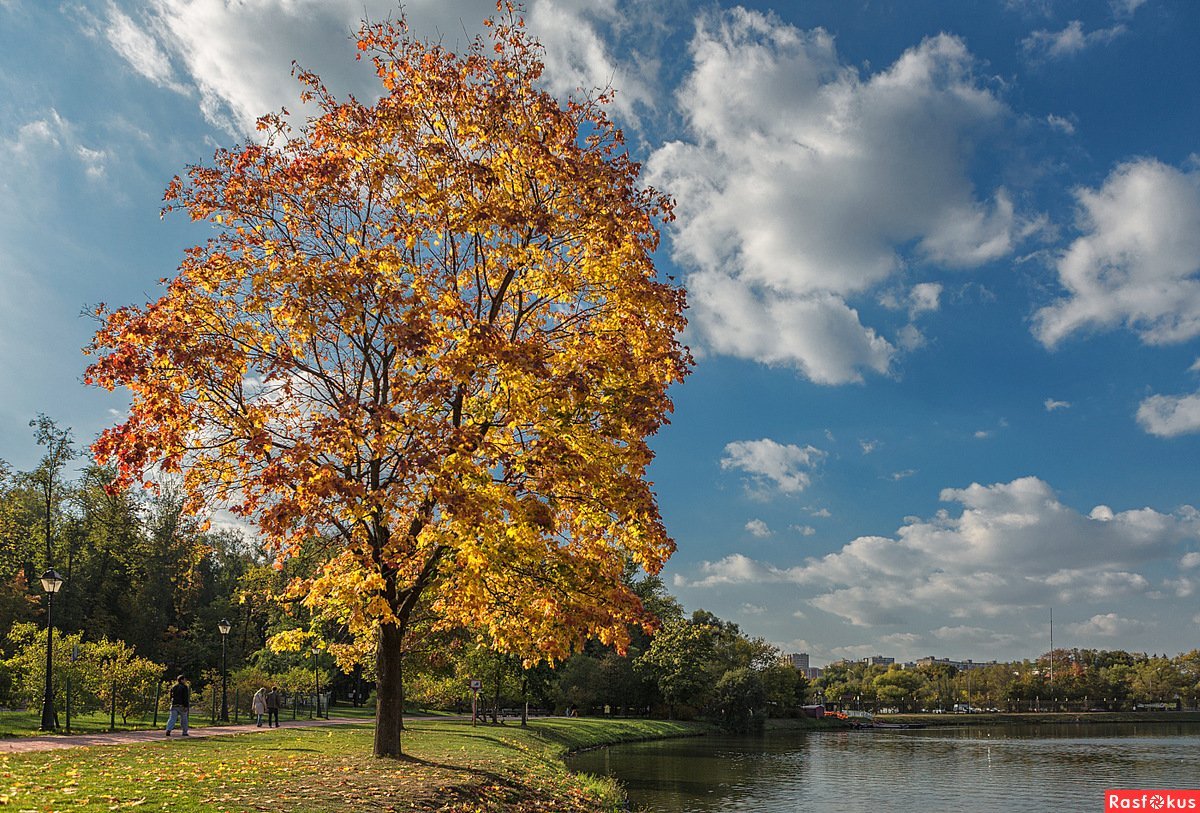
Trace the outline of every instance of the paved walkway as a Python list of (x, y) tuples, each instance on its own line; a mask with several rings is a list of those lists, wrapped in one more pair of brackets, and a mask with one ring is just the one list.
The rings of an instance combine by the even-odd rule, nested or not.
[[(109, 746), (151, 741), (165, 741), (163, 729), (77, 735), (56, 735), (0, 738), (0, 754), (44, 751), (78, 747)], [(234, 725), (191, 727), (189, 731), (189, 739), (246, 734), (262, 733), (274, 730), (265, 726), (260, 728), (251, 723)], [(282, 720), (280, 728), (325, 726), (352, 723), (370, 722), (369, 718), (340, 718), (304, 720)], [(179, 739), (181, 733), (178, 728), (172, 733), (171, 740)]]

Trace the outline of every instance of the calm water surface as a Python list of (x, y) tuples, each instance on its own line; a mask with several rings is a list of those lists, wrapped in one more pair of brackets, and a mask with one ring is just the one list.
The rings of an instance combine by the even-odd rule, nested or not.
[(570, 763), (573, 770), (614, 776), (624, 784), (635, 809), (657, 813), (686, 813), (806, 811), (972, 811), (1104, 811), (1103, 790), (1110, 788), (1200, 788), (1200, 724), (1017, 726), (878, 731), (776, 732), (757, 737), (702, 737), (631, 744), (577, 754)]

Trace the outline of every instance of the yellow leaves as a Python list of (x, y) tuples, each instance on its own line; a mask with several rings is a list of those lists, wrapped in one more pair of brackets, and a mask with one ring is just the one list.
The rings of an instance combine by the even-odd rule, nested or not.
[[(538, 52), (518, 21), (510, 19), (493, 28), (499, 61), (477, 47), (461, 57), (409, 39), (397, 23), (364, 28), (358, 48), (373, 55), (386, 92), (375, 104), (334, 103), (312, 73), (299, 77), (320, 109), (296, 132), (268, 120), (272, 141), (225, 152), (167, 188), (172, 205), (221, 225), (210, 243), (190, 249), (167, 295), (149, 305), (113, 313), (96, 337), (88, 380), (102, 387), (128, 387), (133, 397), (130, 422), (101, 436), (96, 451), (116, 460), (127, 483), (158, 467), (183, 469), (192, 505), (217, 492), (235, 503), (277, 550), (314, 535), (330, 540), (331, 558), (313, 581), (295, 588), (312, 609), (363, 637), (396, 618), (395, 596), (408, 589), (429, 591), (446, 620), (488, 629), (518, 652), (559, 657), (590, 633), (619, 643), (624, 626), (640, 612), (619, 581), (627, 558), (657, 569), (672, 549), (644, 477), (650, 454), (643, 441), (670, 408), (665, 389), (686, 374), (689, 360), (674, 338), (683, 325), (683, 293), (657, 282), (649, 252), (670, 201), (637, 185), (637, 170), (624, 155), (620, 137), (595, 104), (583, 100), (564, 109), (537, 86)], [(272, 644), (294, 652), (306, 633), (293, 631)]]
[(267, 646), (272, 652), (280, 653), (291, 652), (289, 653), (301, 652), (307, 648), (312, 636), (304, 629), (293, 629), (275, 634), (268, 639)]

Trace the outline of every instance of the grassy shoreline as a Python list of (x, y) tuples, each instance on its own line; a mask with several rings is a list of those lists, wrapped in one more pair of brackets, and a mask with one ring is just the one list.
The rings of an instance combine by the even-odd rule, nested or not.
[(305, 813), (352, 812), (531, 813), (551, 810), (566, 813), (598, 813), (622, 809), (623, 794), (615, 781), (571, 773), (562, 759), (568, 752), (607, 744), (704, 733), (709, 728), (700, 724), (650, 720), (540, 719), (523, 728), (518, 724), (473, 726), (466, 720), (411, 718), (404, 736), (405, 759), (380, 761), (370, 756), (373, 727), (367, 722), (327, 728), (293, 728), (242, 736), (185, 740), (176, 738), (137, 744), (0, 755), (0, 806), (16, 810), (107, 811), (133, 808), (181, 813), (275, 810)]

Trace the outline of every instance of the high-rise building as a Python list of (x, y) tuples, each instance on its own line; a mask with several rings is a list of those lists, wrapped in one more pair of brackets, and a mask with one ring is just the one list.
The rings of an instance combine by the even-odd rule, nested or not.
[(809, 653), (793, 653), (787, 655), (786, 658), (794, 668), (807, 673), (810, 667)]

